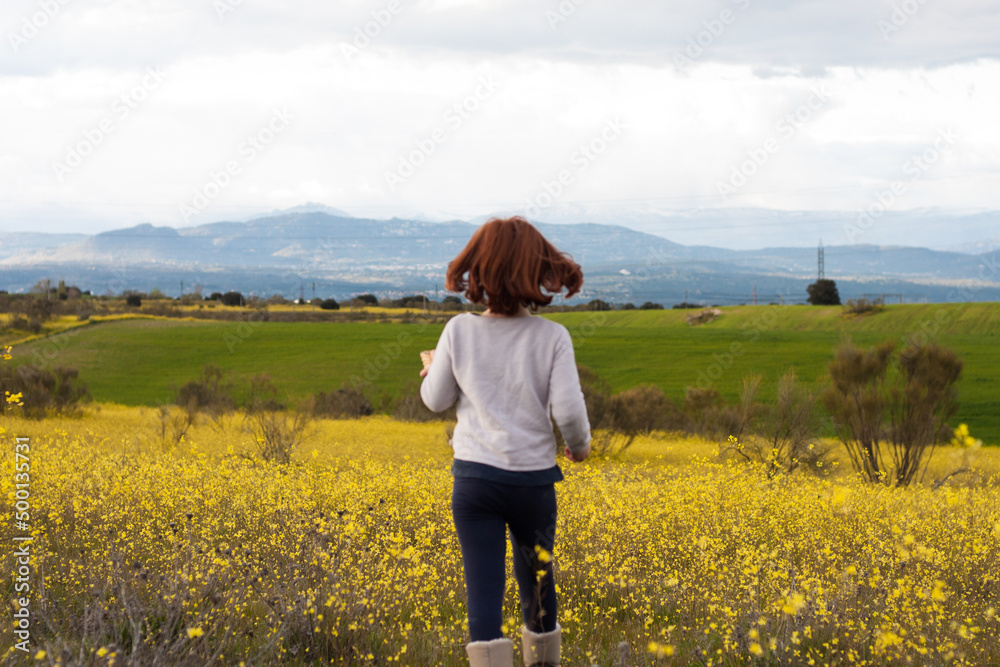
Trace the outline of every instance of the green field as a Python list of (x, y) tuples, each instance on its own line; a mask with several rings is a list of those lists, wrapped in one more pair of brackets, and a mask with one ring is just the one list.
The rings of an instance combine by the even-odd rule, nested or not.
[[(735, 398), (745, 374), (763, 373), (767, 390), (789, 366), (806, 382), (821, 382), (837, 345), (846, 338), (865, 346), (893, 337), (901, 343), (916, 336), (952, 347), (965, 362), (957, 421), (968, 422), (973, 434), (990, 444), (1000, 444), (1000, 399), (995, 388), (1000, 377), (1000, 304), (929, 304), (890, 306), (883, 312), (856, 319), (843, 318), (840, 307), (752, 306), (723, 308), (720, 319), (697, 327), (687, 325), (685, 318), (691, 311), (637, 311), (556, 313), (547, 316), (569, 327), (576, 344), (578, 362), (593, 369), (617, 391), (643, 383), (657, 384), (672, 398), (681, 399), (687, 386), (711, 383), (727, 398)], [(248, 323), (151, 319), (95, 323), (15, 347), (16, 363), (34, 361), (77, 368), (96, 400), (131, 405), (156, 405), (170, 402), (177, 388), (212, 363), (241, 376), (267, 372), (291, 400), (338, 388), (353, 378), (366, 379), (393, 396), (418, 383), (419, 351), (434, 346), (443, 325), (388, 323)]]

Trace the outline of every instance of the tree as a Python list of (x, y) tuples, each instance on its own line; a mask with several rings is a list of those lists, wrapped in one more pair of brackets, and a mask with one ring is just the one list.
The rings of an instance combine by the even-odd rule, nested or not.
[(321, 309), (326, 310), (339, 310), (340, 306), (336, 300), (332, 298), (329, 298), (324, 300), (319, 304)]
[(378, 301), (377, 297), (372, 294), (362, 294), (355, 297), (354, 300), (357, 301), (366, 306), (378, 306)]
[(223, 305), (230, 306), (242, 306), (244, 301), (243, 296), (240, 292), (234, 291), (230, 291), (220, 296)]
[(818, 279), (816, 282), (808, 286), (807, 291), (809, 296), (807, 301), (812, 305), (841, 305), (841, 301), (835, 281), (828, 279)]
[(607, 311), (612, 310), (611, 305), (607, 302), (600, 299), (595, 299), (588, 302), (587, 307), (588, 310), (597, 311)]
[(134, 293), (126, 295), (126, 305), (132, 307), (141, 307), (141, 295)]

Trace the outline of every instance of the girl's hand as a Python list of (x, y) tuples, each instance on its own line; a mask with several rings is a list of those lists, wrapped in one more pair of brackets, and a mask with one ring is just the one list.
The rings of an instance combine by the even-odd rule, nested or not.
[(571, 461), (576, 462), (581, 462), (589, 456), (591, 452), (591, 447), (589, 443), (585, 450), (578, 455), (574, 454), (570, 448), (566, 446), (565, 454)]
[(420, 357), (423, 364), (423, 367), (419, 375), (422, 379), (426, 376), (433, 361), (435, 350), (429, 350), (420, 352)]

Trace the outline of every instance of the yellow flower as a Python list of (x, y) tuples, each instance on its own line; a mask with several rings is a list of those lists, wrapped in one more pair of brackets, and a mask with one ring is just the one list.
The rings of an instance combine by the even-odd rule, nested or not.
[(187, 629), (187, 634), (190, 639), (192, 639), (203, 636), (204, 633), (201, 627), (191, 627)]
[(673, 645), (665, 644), (661, 644), (652, 641), (648, 643), (647, 652), (654, 654), (657, 658), (668, 657), (674, 655), (675, 649)]
[(982, 441), (970, 435), (968, 424), (960, 424), (954, 431), (951, 443), (952, 446), (970, 449), (974, 449), (982, 446)]
[(762, 656), (764, 652), (760, 644), (756, 642), (752, 642), (749, 647), (750, 652), (756, 656)]
[(47, 654), (45, 650), (40, 650), (34, 655), (35, 660), (41, 660), (45, 658)]
[(793, 616), (797, 614), (806, 604), (804, 595), (800, 593), (795, 593), (786, 598), (785, 603), (782, 608), (782, 610), (785, 614)]
[(96, 653), (98, 657), (103, 657), (108, 654), (108, 650), (104, 647), (99, 648)]
[(540, 563), (546, 564), (552, 561), (551, 555), (549, 552), (539, 545), (535, 545), (535, 550), (537, 558)]

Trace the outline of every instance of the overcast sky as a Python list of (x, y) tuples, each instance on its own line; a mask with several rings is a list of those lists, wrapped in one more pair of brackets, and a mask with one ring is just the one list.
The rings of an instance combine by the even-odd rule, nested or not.
[(314, 202), (377, 217), (420, 213), (468, 218), (500, 210), (521, 211), (544, 220), (546, 207), (571, 204), (606, 209), (678, 210), (739, 206), (789, 210), (864, 211), (880, 199), (893, 211), (932, 207), (966, 210), (1000, 210), (1000, 0), (719, 0), (711, 2), (647, 0), (339, 0), (335, 2), (259, 0), (3, 0), (0, 56), (0, 231), (97, 231), (146, 222), (180, 227)]

